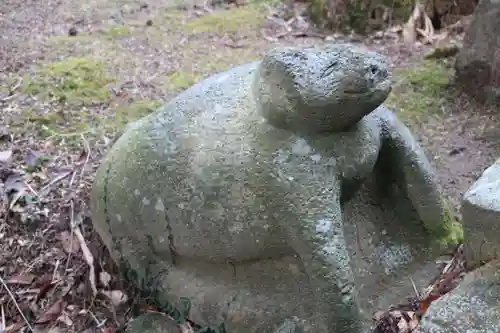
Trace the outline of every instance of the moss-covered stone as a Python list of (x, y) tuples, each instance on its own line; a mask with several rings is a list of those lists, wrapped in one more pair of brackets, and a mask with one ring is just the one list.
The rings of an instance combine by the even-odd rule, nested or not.
[(422, 116), (434, 113), (440, 112), (447, 101), (447, 97), (449, 92), (449, 80), (452, 74), (452, 69), (446, 62), (424, 61), (414, 67), (396, 70), (394, 74), (394, 83), (393, 90), (389, 96), (385, 104), (390, 107), (394, 106), (399, 117), (407, 121), (416, 121)]
[(42, 64), (38, 69), (34, 76), (25, 80), (24, 92), (31, 95), (39, 95), (44, 98), (55, 99), (59, 102), (66, 103), (70, 105), (92, 105), (109, 101), (111, 94), (105, 86), (115, 80), (105, 73), (104, 63), (99, 60), (91, 58), (68, 58), (54, 63)]

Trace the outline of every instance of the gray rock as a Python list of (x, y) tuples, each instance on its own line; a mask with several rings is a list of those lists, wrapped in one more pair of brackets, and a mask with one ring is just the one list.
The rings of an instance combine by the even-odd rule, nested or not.
[(500, 333), (500, 308), (499, 304), (500, 294), (500, 263), (497, 261), (493, 261), (476, 270), (467, 274), (462, 282), (456, 288), (432, 303), (423, 318), (418, 329), (415, 333), (455, 333), (459, 332), (468, 333)]
[(500, 0), (480, 0), (474, 11), (471, 23), (465, 34), (462, 49), (458, 54), (455, 62), (456, 82), (462, 89), (465, 92), (482, 102), (496, 102), (500, 101), (500, 64), (498, 60), (498, 55), (500, 51), (500, 39), (497, 37), (500, 30)]
[(158, 302), (172, 309), (180, 296), (190, 299), (189, 319), (202, 326), (214, 326), (224, 323), (229, 333), (274, 332), (293, 316), (302, 322), (305, 333), (330, 332), (356, 333), (369, 326), (374, 308), (384, 308), (414, 293), (409, 277), (421, 288), (438, 272), (433, 261), (441, 243), (451, 240), (451, 222), (446, 216), (434, 173), (422, 150), (409, 131), (382, 103), (390, 91), (390, 83), (384, 58), (349, 45), (333, 45), (323, 49), (277, 49), (269, 52), (262, 61), (241, 66), (206, 79), (182, 93), (157, 111), (130, 126), (107, 154), (97, 173), (92, 194), (93, 220), (95, 228), (114, 257), (132, 277), (154, 292)]
[(481, 176), (470, 188), (464, 195), (462, 201), (461, 210), (463, 221), (466, 252), (468, 264), (475, 266), (483, 262), (486, 262), (496, 257), (500, 254), (500, 158), (495, 163), (485, 170)]

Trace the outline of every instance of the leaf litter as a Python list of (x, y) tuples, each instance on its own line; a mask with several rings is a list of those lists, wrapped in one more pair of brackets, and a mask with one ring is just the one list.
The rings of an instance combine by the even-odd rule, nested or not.
[[(70, 328), (81, 333), (90, 325), (95, 326), (105, 322), (101, 318), (115, 318), (117, 322), (125, 322), (123, 310), (120, 315), (124, 318), (118, 318), (115, 310), (114, 314), (101, 310), (121, 307), (131, 299), (126, 292), (119, 289), (125, 287), (107, 271), (115, 273), (115, 267), (106, 262), (96, 261), (96, 258), (106, 258), (106, 252), (93, 234), (89, 232), (87, 199), (92, 180), (92, 172), (98, 164), (91, 156), (90, 145), (82, 135), (82, 148), (50, 155), (50, 146), (57, 142), (44, 142), (43, 146), (27, 140), (23, 145), (15, 144), (27, 148), (22, 150), (13, 148), (0, 151), (0, 267), (1, 284), (0, 289), (0, 303), (2, 311), (2, 333), (22, 332), (26, 328), (35, 332), (59, 327), (64, 330)], [(114, 333), (116, 325), (102, 328)], [(95, 152), (97, 157), (103, 154)]]
[(457, 246), (450, 260), (444, 263), (444, 266), (438, 276), (432, 280), (427, 288), (421, 294), (415, 289), (417, 296), (408, 298), (408, 302), (393, 306), (385, 311), (378, 311), (374, 313), (373, 318), (374, 323), (372, 333), (411, 333), (417, 329), (420, 321), (433, 302), (440, 298), (455, 288), (459, 283), (468, 270), (464, 252), (464, 244)]

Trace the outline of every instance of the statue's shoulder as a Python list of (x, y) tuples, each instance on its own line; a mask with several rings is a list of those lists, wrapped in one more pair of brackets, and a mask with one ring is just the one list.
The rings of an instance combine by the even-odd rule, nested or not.
[(173, 99), (171, 100), (170, 104), (184, 104), (181, 102), (196, 101), (202, 99), (209, 103), (238, 97), (243, 94), (248, 94), (253, 79), (260, 61), (255, 61), (250, 63), (244, 64), (218, 73), (208, 77), (198, 82), (189, 88), (179, 94)]

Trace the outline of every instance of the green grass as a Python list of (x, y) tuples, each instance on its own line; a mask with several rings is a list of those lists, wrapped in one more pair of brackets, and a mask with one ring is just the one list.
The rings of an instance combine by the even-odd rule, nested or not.
[(194, 19), (189, 20), (183, 24), (183, 32), (194, 34), (210, 32), (219, 34), (235, 32), (239, 30), (246, 31), (251, 31), (257, 29), (262, 23), (266, 13), (262, 6), (257, 4), (250, 5), (224, 10), (219, 10)]
[(111, 130), (119, 131), (125, 127), (129, 123), (140, 119), (148, 115), (156, 110), (162, 103), (156, 101), (140, 100), (132, 103), (128, 105), (118, 107), (114, 109), (115, 113), (112, 121), (108, 121), (107, 123), (112, 126)]
[(111, 39), (114, 39), (122, 37), (131, 35), (131, 31), (129, 27), (125, 26), (114, 26), (109, 29), (102, 32), (103, 35)]
[(157, 82), (158, 81), (160, 85), (164, 86), (167, 90), (173, 94), (177, 94), (189, 88), (193, 85), (199, 81), (203, 79), (203, 75), (199, 73), (195, 72), (181, 71), (177, 71), (179, 72), (174, 72), (162, 77), (158, 78)]
[(27, 79), (24, 88), (24, 92), (31, 95), (38, 95), (44, 98), (55, 99), (59, 102), (71, 105), (91, 105), (109, 101), (111, 95), (106, 85), (114, 81), (114, 79), (106, 75), (104, 63), (98, 60), (90, 58), (69, 58), (55, 63), (44, 64), (39, 67), (34, 77)]
[(430, 114), (441, 112), (447, 101), (447, 97), (449, 93), (448, 84), (453, 71), (451, 67), (445, 62), (427, 61), (424, 61), (412, 68), (396, 70), (394, 74), (394, 81), (393, 90), (389, 96), (385, 104), (389, 106), (395, 106), (397, 114), (404, 120), (418, 121), (420, 117)]
[(123, 130), (127, 124), (146, 116), (156, 110), (161, 105), (160, 101), (138, 100), (128, 104), (111, 106), (110, 110), (112, 113), (108, 115), (103, 115), (95, 114), (89, 109), (85, 108), (78, 110), (51, 111), (47, 113), (40, 115), (30, 109), (24, 110), (22, 120), (18, 123), (12, 125), (17, 127), (21, 126), (24, 128), (30, 127), (39, 136), (44, 138), (58, 136), (64, 138), (66, 143), (71, 144), (80, 145), (80, 133), (86, 136), (101, 135), (114, 135)]

